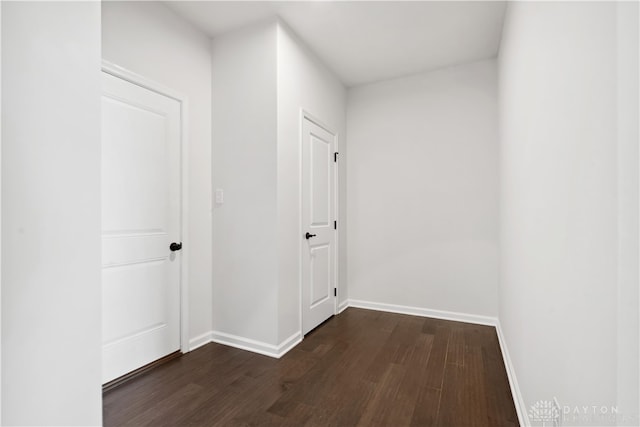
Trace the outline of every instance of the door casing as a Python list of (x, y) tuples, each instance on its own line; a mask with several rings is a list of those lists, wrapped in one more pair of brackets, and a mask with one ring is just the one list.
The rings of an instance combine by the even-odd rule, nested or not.
[[(299, 118), (299, 144), (298, 173), (299, 192), (298, 221), (297, 229), (300, 233), (302, 229), (302, 213), (303, 187), (302, 183), (303, 177), (303, 168), (302, 143), (304, 135), (304, 120), (307, 119), (335, 136), (334, 145), (334, 151), (339, 153), (339, 133), (333, 130), (316, 117), (301, 107)], [(304, 340), (303, 329), (303, 301), (302, 297), (303, 277), (302, 269), (304, 244), (300, 238), (299, 243), (299, 255), (298, 259), (299, 275), (299, 327), (300, 335)], [(339, 237), (340, 223), (334, 231), (334, 283), (339, 295), (340, 292), (339, 279)], [(339, 205), (339, 156), (338, 162), (334, 168), (334, 187), (333, 191), (334, 203), (334, 209), (333, 216), (334, 220), (338, 221)], [(334, 298), (334, 306), (333, 315), (337, 314), (339, 297)]]
[(107, 60), (102, 60), (102, 71), (126, 81), (175, 100), (180, 103), (180, 119), (181, 123), (180, 142), (180, 149), (181, 157), (180, 166), (181, 183), (180, 188), (181, 194), (179, 219), (181, 239), (183, 243), (180, 270), (180, 350), (184, 353), (189, 352), (189, 345), (188, 322), (189, 318), (188, 303), (188, 265), (189, 255), (188, 228), (188, 146), (188, 106), (187, 97), (158, 83)]

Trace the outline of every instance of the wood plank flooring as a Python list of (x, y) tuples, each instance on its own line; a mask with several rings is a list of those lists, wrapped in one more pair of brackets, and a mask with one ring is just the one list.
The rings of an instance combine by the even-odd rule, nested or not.
[(518, 422), (495, 331), (492, 327), (352, 308), (332, 318), (306, 336), (304, 341), (279, 360), (217, 344), (209, 344), (157, 368), (104, 394), (104, 426), (261, 426), (265, 425), (302, 426), (515, 426)]

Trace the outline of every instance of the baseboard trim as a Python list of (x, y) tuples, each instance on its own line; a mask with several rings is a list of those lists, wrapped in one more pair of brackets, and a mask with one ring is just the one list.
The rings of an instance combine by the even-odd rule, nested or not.
[(188, 351), (192, 351), (209, 343), (212, 342), (212, 332), (210, 331), (205, 333), (191, 339), (190, 339), (189, 343), (189, 347)]
[(290, 336), (277, 346), (272, 344), (218, 331), (211, 331), (211, 342), (221, 344), (256, 353), (275, 358), (280, 358), (302, 341), (302, 336), (300, 332), (297, 332)]
[(245, 350), (272, 357), (277, 358), (277, 346), (259, 341), (239, 336), (218, 331), (212, 331), (212, 342), (229, 346)]
[(531, 425), (528, 418), (526, 406), (519, 387), (514, 367), (511, 360), (505, 338), (499, 320), (498, 320), (495, 326), (504, 363), (509, 381), (510, 387), (520, 426), (527, 427)]
[(301, 342), (303, 338), (301, 332), (299, 331), (293, 334), (288, 338), (281, 343), (278, 347), (277, 358), (281, 358), (283, 356)]
[(412, 315), (424, 317), (430, 317), (439, 319), (456, 321), (477, 324), (493, 326), (497, 325), (497, 318), (486, 316), (467, 314), (464, 313), (436, 310), (418, 307), (382, 303), (367, 301), (350, 299), (347, 306), (351, 307), (362, 308), (395, 313)]
[(347, 299), (338, 305), (338, 310), (337, 314), (339, 314), (341, 313), (349, 307), (349, 300)]

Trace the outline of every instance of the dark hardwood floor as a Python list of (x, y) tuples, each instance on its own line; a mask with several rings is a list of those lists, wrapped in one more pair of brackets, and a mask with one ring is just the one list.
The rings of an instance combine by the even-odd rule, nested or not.
[(518, 423), (496, 334), (492, 327), (360, 309), (351, 308), (332, 318), (306, 336), (300, 344), (279, 360), (217, 344), (209, 344), (157, 368), (104, 394), (104, 426), (209, 426), (213, 425), (360, 426), (512, 426)]

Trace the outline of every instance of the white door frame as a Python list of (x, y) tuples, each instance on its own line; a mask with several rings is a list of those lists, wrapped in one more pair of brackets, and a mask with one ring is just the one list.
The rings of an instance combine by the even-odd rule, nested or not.
[(180, 350), (184, 353), (189, 352), (188, 315), (188, 256), (189, 252), (188, 231), (188, 123), (188, 100), (186, 96), (125, 68), (103, 59), (102, 64), (102, 71), (136, 85), (173, 99), (180, 103), (180, 110), (181, 132), (180, 136), (181, 168), (181, 199), (180, 203), (181, 211), (179, 215), (180, 221), (180, 240), (183, 244), (180, 268)]
[[(298, 232), (301, 233), (302, 229), (302, 194), (303, 190), (302, 185), (302, 176), (303, 172), (302, 157), (302, 143), (304, 135), (303, 125), (305, 118), (320, 127), (334, 136), (334, 152), (339, 152), (339, 134), (332, 129), (306, 110), (302, 108), (300, 110), (299, 128), (298, 149), (299, 154), (298, 165), (299, 200), (298, 213)], [(301, 339), (304, 339), (303, 330), (303, 308), (302, 292), (303, 282), (302, 271), (303, 243), (300, 238), (299, 244), (299, 331)], [(339, 249), (339, 228), (334, 229), (334, 282), (335, 288), (339, 291)], [(338, 221), (339, 205), (339, 171), (338, 162), (334, 167), (334, 209), (333, 216), (335, 221)], [(338, 314), (338, 303), (339, 297), (334, 297), (334, 315)]]

